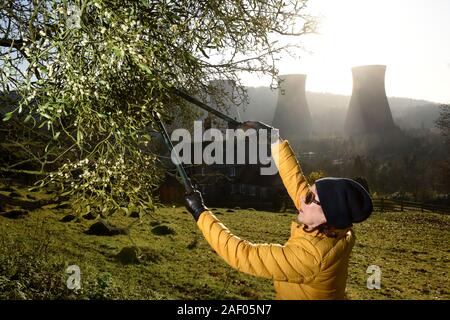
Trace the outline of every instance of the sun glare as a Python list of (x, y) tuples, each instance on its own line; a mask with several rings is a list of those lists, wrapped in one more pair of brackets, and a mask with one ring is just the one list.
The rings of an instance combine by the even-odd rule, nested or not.
[[(389, 96), (403, 96), (427, 99), (438, 102), (450, 102), (450, 93), (448, 89), (450, 82), (450, 44), (442, 39), (450, 38), (450, 23), (448, 17), (450, 6), (450, 1), (438, 0), (432, 2), (420, 0), (407, 1), (403, 0), (390, 1), (386, 0), (344, 0), (340, 1), (324, 0), (309, 1), (309, 12), (320, 19), (318, 34), (302, 37), (297, 39), (310, 53), (299, 50), (300, 59), (285, 56), (278, 65), (280, 74), (307, 73), (306, 89), (309, 91), (326, 92), (350, 95), (352, 87), (351, 67), (372, 64), (386, 65), (386, 91)], [(254, 78), (252, 85), (267, 85), (267, 81), (263, 84), (263, 80)]]

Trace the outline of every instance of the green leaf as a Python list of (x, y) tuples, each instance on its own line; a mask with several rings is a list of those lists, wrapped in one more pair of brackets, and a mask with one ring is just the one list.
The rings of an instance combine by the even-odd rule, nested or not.
[(83, 141), (83, 132), (80, 130), (78, 130), (77, 133), (77, 143), (78, 145), (82, 143), (81, 142)]
[(144, 64), (140, 63), (138, 64), (139, 68), (140, 68), (144, 71), (149, 74), (152, 74), (152, 72), (148, 66)]
[(134, 212), (136, 208), (136, 207), (133, 203), (129, 203), (128, 208), (128, 214), (130, 214)]
[(7, 121), (11, 119), (13, 115), (13, 112), (10, 112), (6, 113), (3, 119), (3, 121)]
[(60, 135), (60, 132), (56, 132), (54, 136), (53, 137), (54, 140), (57, 140)]
[(50, 120), (53, 118), (49, 115), (45, 113), (41, 113), (41, 117), (42, 116)]
[(199, 49), (204, 56), (209, 59), (209, 57), (204, 50), (200, 47), (199, 48)]

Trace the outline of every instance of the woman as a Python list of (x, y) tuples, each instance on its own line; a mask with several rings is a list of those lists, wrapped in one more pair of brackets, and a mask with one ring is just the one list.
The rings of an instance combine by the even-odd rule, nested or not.
[[(310, 187), (307, 182), (288, 142), (278, 139), (272, 146), (272, 154), (283, 182), (298, 211), (297, 221), (292, 222), (290, 239), (283, 245), (277, 244), (253, 244), (232, 234), (204, 205), (200, 192), (196, 191), (185, 196), (186, 206), (193, 215), (206, 240), (217, 253), (232, 267), (247, 274), (273, 279), (276, 292), (276, 299), (344, 299), (350, 253), (356, 240), (352, 228), (352, 223), (364, 221), (372, 213), (372, 201), (366, 190), (358, 183), (350, 179), (338, 178), (326, 178), (318, 180)], [(266, 129), (274, 129), (258, 122), (246, 122), (243, 128)]]

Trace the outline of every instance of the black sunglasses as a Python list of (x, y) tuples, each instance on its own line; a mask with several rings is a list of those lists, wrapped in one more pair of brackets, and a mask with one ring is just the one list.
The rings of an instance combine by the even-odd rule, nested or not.
[(320, 206), (321, 205), (320, 202), (315, 199), (315, 194), (311, 191), (309, 189), (305, 197), (305, 204), (310, 205), (308, 204), (314, 203)]

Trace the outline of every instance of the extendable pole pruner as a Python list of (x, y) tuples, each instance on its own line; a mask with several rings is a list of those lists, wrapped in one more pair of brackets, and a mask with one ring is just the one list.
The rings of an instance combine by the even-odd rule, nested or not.
[[(187, 194), (189, 194), (193, 193), (194, 189), (190, 180), (180, 160), (176, 154), (174, 154), (176, 158), (176, 162), (175, 165), (184, 185)], [(170, 138), (160, 117), (159, 113), (155, 112), (154, 111), (153, 115), (159, 128), (159, 130), (163, 137), (164, 141), (170, 152), (172, 157), (172, 151), (174, 148)]]
[[(180, 90), (175, 88), (173, 89), (173, 93), (191, 103), (196, 105), (204, 110), (209, 112), (224, 120), (230, 124), (236, 126), (241, 125), (242, 123), (224, 114), (209, 106), (195, 98)], [(185, 187), (186, 193), (189, 194), (193, 192), (194, 188), (180, 160), (176, 154), (174, 154), (176, 158), (176, 167)], [(172, 151), (174, 148), (169, 136), (161, 119), (159, 114), (154, 111), (153, 115), (165, 142), (165, 143), (172, 155)]]

